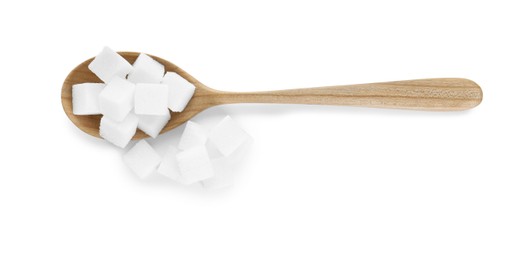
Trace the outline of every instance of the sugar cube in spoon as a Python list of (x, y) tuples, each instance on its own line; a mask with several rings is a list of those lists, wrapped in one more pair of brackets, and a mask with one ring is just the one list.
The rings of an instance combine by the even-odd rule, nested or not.
[(163, 77), (164, 73), (164, 66), (149, 56), (143, 53), (141, 53), (136, 60), (133, 65), (133, 70), (128, 74), (127, 79), (134, 83), (160, 83)]
[(195, 91), (195, 86), (174, 72), (167, 72), (163, 78), (162, 83), (168, 85), (169, 90), (168, 101), (168, 107), (174, 112), (182, 112), (192, 97)]
[(135, 85), (128, 81), (119, 77), (114, 77), (101, 92), (99, 96), (99, 102), (101, 113), (111, 119), (119, 122), (123, 120), (129, 113), (133, 107), (133, 100), (135, 92)]
[(164, 115), (137, 115), (139, 120), (138, 124), (138, 128), (148, 135), (153, 138), (157, 138), (160, 132), (168, 122), (171, 117), (168, 109), (166, 109), (167, 113)]
[(93, 115), (100, 114), (99, 101), (99, 95), (106, 85), (102, 83), (83, 83), (73, 85), (72, 92), (72, 96), (73, 114), (78, 115)]
[(121, 78), (125, 78), (128, 73), (133, 69), (132, 65), (120, 55), (108, 47), (104, 47), (103, 49), (94, 59), (88, 66), (89, 70), (90, 70), (104, 82), (107, 83), (114, 77), (116, 76)]
[(131, 113), (126, 116), (124, 120), (119, 122), (113, 120), (106, 116), (103, 116), (100, 122), (100, 126), (99, 131), (101, 137), (113, 144), (119, 147), (123, 148), (127, 145), (134, 135), (138, 124), (138, 120), (137, 116)]
[(164, 115), (168, 113), (168, 86), (164, 84), (142, 83), (138, 83), (136, 86), (134, 98), (134, 109), (136, 114), (141, 115)]

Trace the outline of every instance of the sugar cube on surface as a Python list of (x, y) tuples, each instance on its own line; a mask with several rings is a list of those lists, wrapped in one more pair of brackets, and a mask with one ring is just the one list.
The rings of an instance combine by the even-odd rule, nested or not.
[(99, 95), (106, 85), (102, 83), (83, 83), (73, 85), (72, 90), (72, 94), (73, 114), (78, 115), (91, 115), (100, 114), (99, 101)]
[(226, 188), (232, 185), (234, 181), (235, 173), (233, 169), (231, 164), (227, 161), (225, 157), (220, 157), (222, 158), (213, 159), (212, 164), (214, 173), (214, 177), (206, 179), (201, 182), (204, 188), (211, 189), (221, 189)]
[(168, 113), (168, 86), (164, 84), (138, 83), (136, 87), (134, 98), (134, 103), (135, 113), (139, 115), (164, 115)]
[(176, 156), (179, 150), (175, 147), (170, 145), (164, 155), (160, 164), (157, 169), (157, 173), (158, 173), (175, 181), (182, 182), (178, 164)]
[(253, 141), (251, 137), (250, 137), (242, 143), (239, 147), (228, 156), (222, 156), (223, 160), (227, 165), (232, 166), (240, 165), (249, 154), (252, 146)]
[(99, 127), (100, 136), (106, 140), (119, 147), (124, 148), (129, 142), (134, 135), (138, 124), (138, 120), (137, 116), (131, 113), (126, 116), (123, 121), (119, 122), (115, 121), (111, 119), (106, 116), (103, 116), (100, 122), (100, 129)]
[(172, 111), (177, 112), (182, 112), (192, 97), (195, 90), (195, 86), (185, 79), (180, 76), (174, 72), (167, 72), (163, 78), (162, 83), (168, 85), (169, 90), (168, 101), (168, 106)]
[(220, 157), (224, 157), (212, 143), (207, 140), (205, 144), (205, 146), (209, 154), (209, 156), (211, 159), (212, 160)]
[(89, 70), (90, 70), (100, 78), (103, 82), (107, 83), (115, 76), (122, 78), (125, 78), (128, 73), (133, 69), (132, 65), (120, 55), (108, 47), (104, 47), (103, 49), (94, 59), (88, 66)]
[(138, 126), (138, 128), (148, 135), (153, 138), (156, 138), (167, 123), (171, 117), (168, 109), (166, 109), (167, 113), (164, 115), (137, 115), (139, 119)]
[(192, 121), (188, 121), (186, 125), (178, 146), (179, 149), (184, 150), (197, 146), (201, 146), (205, 144), (207, 139), (207, 131), (200, 125)]
[(196, 146), (187, 150), (177, 153), (176, 157), (181, 177), (182, 182), (187, 185), (207, 179), (214, 176), (214, 173), (209, 156), (205, 147), (203, 146)]
[(136, 174), (142, 179), (146, 178), (152, 173), (153, 173), (161, 161), (160, 157), (152, 147), (144, 140), (140, 140), (129, 150), (123, 155), (123, 159), (126, 165)]
[(135, 91), (135, 84), (131, 83), (124, 79), (118, 77), (114, 77), (101, 92), (99, 96), (99, 101), (100, 111), (103, 115), (108, 117), (113, 120), (118, 121), (122, 121), (129, 113), (132, 110)]
[(203, 187), (209, 189), (220, 189), (225, 188), (230, 186), (234, 183), (237, 176), (244, 168), (242, 163), (249, 154), (252, 142), (251, 138), (246, 141), (233, 152), (230, 156), (224, 157), (213, 158), (210, 156), (214, 172), (214, 177), (202, 181)]
[(223, 120), (214, 127), (209, 134), (208, 140), (225, 156), (229, 156), (240, 146), (249, 139), (251, 139), (249, 135), (229, 116), (226, 116)]
[(141, 53), (136, 60), (133, 65), (133, 69), (128, 75), (128, 80), (134, 83), (160, 83), (163, 77), (165, 71), (164, 66), (149, 56), (143, 53)]

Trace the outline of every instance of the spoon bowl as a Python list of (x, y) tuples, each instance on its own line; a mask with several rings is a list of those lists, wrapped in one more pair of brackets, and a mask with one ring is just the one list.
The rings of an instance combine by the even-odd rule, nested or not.
[[(270, 91), (258, 92), (245, 92), (241, 93), (220, 91), (207, 87), (185, 71), (170, 62), (155, 56), (149, 55), (164, 66), (165, 71), (176, 73), (194, 85), (196, 89), (192, 98), (184, 110), (178, 113), (171, 112), (171, 118), (160, 133), (164, 133), (184, 123), (197, 114), (210, 107), (223, 104), (244, 103), (272, 103), (295, 104), (359, 106), (381, 108), (390, 108), (441, 111), (456, 111), (470, 109), (481, 103), (483, 95), (481, 88), (473, 81), (461, 78), (443, 78), (412, 80), (378, 83), (334, 86)], [(63, 83), (61, 94), (61, 99), (64, 111), (70, 120), (80, 129), (86, 133), (99, 138), (99, 126), (102, 115), (74, 115), (72, 104), (72, 85), (90, 82), (96, 83), (103, 82), (87, 68), (94, 57), (80, 64), (71, 71)], [(119, 52), (128, 62), (133, 63), (140, 53), (136, 52)], [(138, 130), (132, 139), (136, 140), (149, 137), (143, 132)]]
[[(72, 104), (72, 85), (89, 82), (100, 83), (102, 82), (94, 73), (89, 70), (88, 66), (94, 58), (94, 57), (80, 64), (71, 71), (64, 81), (61, 94), (61, 99), (64, 111), (70, 120), (81, 130), (90, 135), (100, 138), (99, 131), (100, 122), (102, 115), (74, 115)], [(182, 69), (170, 62), (155, 56), (149, 55), (164, 66), (166, 72), (174, 72), (193, 84), (196, 88), (193, 98), (182, 112), (178, 113), (171, 113), (171, 118), (165, 127), (160, 132), (163, 133), (177, 127), (190, 119), (195, 115), (207, 108), (214, 105), (210, 100), (205, 98), (216, 91), (207, 87)], [(119, 52), (120, 55), (125, 58), (128, 62), (133, 63), (140, 54), (136, 52)], [(149, 136), (138, 129), (133, 139), (138, 140)]]

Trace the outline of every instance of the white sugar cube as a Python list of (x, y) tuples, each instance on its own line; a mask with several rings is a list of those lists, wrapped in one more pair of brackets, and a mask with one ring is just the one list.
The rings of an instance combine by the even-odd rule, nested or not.
[(99, 96), (99, 104), (101, 113), (106, 116), (113, 120), (118, 121), (122, 121), (129, 113), (133, 107), (133, 100), (135, 92), (135, 84), (131, 83), (124, 79), (118, 77), (114, 77), (107, 85), (102, 91)]
[(128, 151), (123, 155), (123, 159), (126, 165), (136, 174), (142, 179), (146, 178), (152, 173), (153, 173), (161, 161), (160, 157), (150, 145), (144, 140), (140, 140)]
[(249, 138), (243, 143), (233, 152), (228, 156), (225, 156), (221, 157), (225, 163), (229, 166), (235, 166), (240, 165), (243, 160), (249, 155), (252, 145), (253, 141), (251, 137), (247, 137)]
[(133, 65), (133, 69), (128, 75), (127, 79), (134, 83), (160, 83), (163, 77), (165, 71), (164, 66), (149, 56), (143, 53), (141, 53), (136, 60)]
[(100, 114), (99, 103), (99, 95), (106, 85), (102, 83), (83, 83), (73, 85), (72, 90), (72, 94), (73, 114), (78, 115), (91, 115)]
[(251, 137), (228, 157), (221, 157), (213, 159), (211, 155), (211, 160), (213, 167), (214, 173), (214, 177), (202, 181), (203, 186), (208, 189), (218, 189), (225, 188), (232, 185), (237, 174), (241, 169), (240, 167), (243, 160), (249, 153), (252, 142)]
[(195, 90), (195, 86), (185, 79), (180, 76), (174, 72), (167, 72), (164, 77), (162, 81), (163, 84), (167, 84), (169, 89), (168, 102), (168, 106), (172, 111), (177, 112), (182, 112), (192, 97)]
[(189, 185), (190, 184), (207, 179), (214, 176), (212, 165), (206, 149), (204, 146), (197, 146), (178, 153), (177, 153), (176, 157), (183, 184)]
[(128, 73), (133, 69), (132, 65), (120, 55), (108, 47), (104, 47), (103, 49), (94, 59), (88, 66), (89, 69), (100, 78), (103, 82), (107, 83), (115, 76), (125, 78)]
[(166, 115), (168, 112), (168, 86), (164, 84), (156, 84), (138, 83), (135, 90), (134, 101), (135, 113), (139, 115)]
[(178, 165), (176, 156), (178, 152), (178, 149), (173, 146), (169, 146), (163, 157), (161, 162), (157, 169), (157, 172), (162, 175), (167, 177), (175, 181), (182, 182), (182, 180)]
[(250, 137), (230, 116), (226, 116), (223, 120), (214, 127), (210, 133), (208, 138), (211, 143), (217, 148), (219, 152), (225, 156), (229, 156), (231, 154), (240, 146), (246, 141), (250, 139)]
[(168, 112), (164, 115), (137, 115), (139, 119), (138, 128), (153, 138), (156, 138), (167, 123), (171, 117), (168, 109), (165, 110)]
[(123, 121), (119, 122), (115, 121), (111, 119), (106, 116), (103, 116), (100, 123), (100, 129), (99, 129), (101, 137), (119, 147), (124, 148), (129, 142), (134, 135), (138, 124), (138, 120), (137, 116), (131, 113), (127, 115)]
[(188, 121), (186, 125), (178, 146), (179, 149), (184, 150), (197, 146), (201, 146), (205, 144), (207, 139), (207, 131), (200, 125), (192, 121)]
[(220, 189), (228, 187), (232, 185), (234, 181), (234, 172), (231, 164), (227, 161), (225, 157), (220, 157), (222, 158), (213, 159), (212, 164), (214, 172), (214, 176), (205, 180), (201, 182), (203, 186), (208, 189)]

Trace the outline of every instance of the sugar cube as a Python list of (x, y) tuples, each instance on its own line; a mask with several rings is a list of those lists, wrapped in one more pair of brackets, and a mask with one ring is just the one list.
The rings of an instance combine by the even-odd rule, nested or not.
[(162, 175), (167, 177), (175, 181), (182, 182), (178, 164), (177, 165), (177, 160), (176, 156), (178, 152), (177, 148), (173, 146), (169, 146), (163, 157), (161, 162), (157, 169), (157, 172)]
[(140, 140), (128, 151), (123, 155), (123, 159), (126, 165), (136, 174), (142, 179), (146, 178), (152, 173), (153, 173), (161, 161), (160, 157), (150, 145), (144, 140)]
[(164, 84), (138, 83), (135, 90), (134, 101), (135, 113), (139, 115), (164, 115), (168, 113), (168, 86)]
[(166, 109), (167, 113), (164, 115), (138, 115), (139, 120), (138, 124), (138, 128), (153, 138), (156, 138), (167, 123), (171, 117), (168, 109)]
[(164, 66), (149, 56), (143, 53), (141, 53), (136, 60), (133, 65), (133, 69), (128, 75), (128, 80), (134, 83), (160, 83), (163, 77), (165, 71)]
[(207, 131), (200, 125), (192, 121), (188, 121), (186, 125), (178, 146), (179, 149), (184, 150), (197, 146), (205, 145), (207, 138)]
[(108, 47), (104, 47), (103, 49), (94, 59), (88, 66), (89, 70), (90, 70), (100, 78), (103, 82), (107, 83), (115, 76), (125, 78), (128, 73), (133, 69), (132, 65), (120, 55)]
[(220, 189), (228, 187), (232, 185), (234, 181), (234, 172), (231, 166), (233, 166), (227, 162), (225, 157), (220, 157), (222, 158), (213, 159), (212, 164), (214, 172), (214, 177), (206, 179), (201, 182), (203, 186), (208, 189)]
[(102, 83), (83, 83), (73, 85), (72, 90), (72, 94), (73, 114), (78, 115), (91, 115), (100, 114), (99, 103), (99, 95), (106, 85)]
[(179, 170), (181, 174), (183, 184), (189, 185), (190, 184), (207, 179), (214, 176), (212, 165), (206, 149), (204, 146), (196, 146), (187, 150), (177, 153), (176, 157)]
[(209, 141), (225, 156), (228, 156), (232, 153), (247, 140), (251, 138), (249, 136), (230, 116), (226, 116), (224, 119), (213, 128), (208, 137)]
[(113, 120), (118, 121), (122, 121), (128, 114), (132, 110), (133, 106), (133, 100), (135, 92), (135, 85), (131, 83), (124, 79), (118, 77), (114, 77), (107, 85), (102, 91), (99, 96), (99, 100), (100, 110), (102, 114), (108, 117)]
[(240, 165), (243, 160), (249, 155), (252, 145), (253, 141), (251, 137), (250, 137), (242, 143), (239, 147), (228, 156), (225, 156), (221, 157), (225, 163), (229, 166), (233, 166)]
[(212, 159), (216, 159), (220, 157), (224, 157), (212, 143), (208, 141), (208, 138), (205, 144), (205, 146), (209, 154), (209, 157)]
[(241, 169), (243, 159), (248, 155), (252, 142), (251, 138), (245, 142), (234, 151), (230, 156), (226, 157), (211, 158), (211, 160), (214, 172), (214, 177), (202, 181), (203, 187), (209, 189), (220, 189), (225, 188), (232, 185), (237, 174)]
[(172, 111), (177, 112), (182, 112), (192, 97), (195, 90), (195, 86), (185, 79), (180, 76), (174, 72), (167, 72), (162, 80), (162, 84), (167, 84), (169, 89), (168, 102), (168, 106)]
[(124, 148), (129, 142), (134, 135), (138, 124), (138, 119), (136, 115), (131, 113), (126, 116), (124, 120), (120, 122), (115, 121), (111, 119), (106, 116), (103, 116), (100, 122), (100, 126), (99, 131), (101, 137), (119, 147)]

